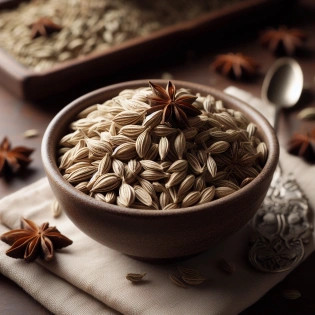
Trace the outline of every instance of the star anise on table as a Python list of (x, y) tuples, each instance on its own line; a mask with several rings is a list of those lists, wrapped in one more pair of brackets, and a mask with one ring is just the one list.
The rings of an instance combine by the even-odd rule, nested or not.
[(315, 163), (315, 128), (309, 133), (303, 134), (299, 133), (295, 133), (291, 138), (289, 142), (289, 146), (288, 150), (291, 154), (299, 156), (310, 162), (311, 162)]
[(299, 29), (293, 28), (288, 28), (285, 26), (281, 26), (277, 29), (270, 29), (263, 31), (261, 35), (259, 40), (262, 45), (267, 47), (270, 51), (277, 54), (292, 55), (296, 52), (297, 48), (302, 47), (303, 43), (307, 38), (306, 33)]
[(147, 114), (150, 114), (156, 111), (163, 110), (161, 124), (168, 122), (173, 126), (178, 127), (182, 129), (189, 128), (188, 117), (194, 117), (202, 114), (202, 112), (193, 105), (193, 104), (198, 97), (191, 94), (183, 93), (177, 94), (175, 86), (170, 80), (165, 89), (160, 85), (149, 82), (149, 84), (152, 90), (152, 94), (147, 97), (149, 100), (151, 108), (147, 110)]
[(247, 78), (254, 75), (257, 71), (259, 67), (258, 62), (252, 58), (241, 53), (229, 53), (227, 54), (223, 54), (217, 55), (214, 61), (211, 65), (216, 71), (232, 78), (235, 79)]
[(0, 146), (0, 174), (6, 169), (8, 169), (15, 173), (22, 167), (26, 166), (32, 161), (29, 157), (34, 150), (23, 146), (19, 146), (12, 149), (11, 150), (11, 145), (7, 137), (5, 137), (1, 143)]
[(31, 31), (31, 37), (32, 39), (36, 38), (40, 36), (49, 36), (51, 33), (55, 32), (59, 32), (62, 28), (61, 26), (55, 23), (48, 17), (41, 17), (35, 22), (30, 25)]
[(55, 227), (49, 227), (49, 223), (44, 223), (40, 226), (37, 226), (33, 221), (22, 218), (21, 224), (23, 228), (10, 231), (1, 235), (1, 239), (0, 240), (12, 246), (6, 251), (6, 255), (15, 258), (19, 258), (29, 262), (35, 260), (39, 255), (44, 261), (49, 261), (53, 258), (54, 250), (63, 248), (72, 244), (74, 242), (59, 232), (59, 230)]

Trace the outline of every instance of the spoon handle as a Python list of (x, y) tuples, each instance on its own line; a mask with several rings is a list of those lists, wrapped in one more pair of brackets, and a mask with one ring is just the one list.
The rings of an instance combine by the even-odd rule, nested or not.
[(275, 105), (274, 121), (274, 123), (273, 125), (276, 135), (278, 132), (279, 121), (280, 115), (282, 108), (280, 105), (277, 105), (276, 107)]
[(310, 218), (310, 211), (308, 202), (292, 174), (285, 175), (281, 171), (280, 165), (276, 170), (265, 200), (251, 222), (251, 243), (252, 243), (249, 254), (249, 260), (253, 267), (263, 272), (276, 273), (289, 270), (297, 266), (304, 256), (304, 244), (308, 243), (312, 234), (313, 227)]

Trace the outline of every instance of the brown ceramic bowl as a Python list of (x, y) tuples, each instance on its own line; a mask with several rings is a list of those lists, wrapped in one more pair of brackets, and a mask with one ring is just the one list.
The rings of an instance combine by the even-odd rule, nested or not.
[[(73, 121), (78, 113), (90, 105), (101, 103), (115, 96), (121, 91), (127, 88), (136, 88), (149, 85), (147, 80), (119, 83), (92, 92), (77, 99), (60, 111), (50, 123), (45, 133), (42, 144), (42, 160), (52, 189), (57, 199), (68, 216), (80, 230), (95, 240), (106, 246), (131, 256), (146, 259), (165, 259), (182, 257), (198, 253), (207, 250), (213, 244), (221, 241), (232, 235), (244, 226), (253, 216), (260, 206), (266, 194), (278, 161), (279, 153), (279, 146), (274, 130), (263, 116), (243, 102), (211, 87), (180, 81), (173, 81), (177, 88), (183, 87), (191, 89), (192, 93), (210, 94), (223, 101), (226, 107), (241, 111), (253, 122), (257, 125), (263, 141), (267, 144), (269, 155), (266, 163), (261, 173), (250, 183), (235, 193), (207, 204), (167, 211), (129, 209), (105, 203), (94, 199), (77, 190), (61, 176), (56, 163), (56, 153), (59, 141), (67, 132), (68, 125)], [(167, 82), (162, 80), (152, 80), (157, 83), (165, 86)]]

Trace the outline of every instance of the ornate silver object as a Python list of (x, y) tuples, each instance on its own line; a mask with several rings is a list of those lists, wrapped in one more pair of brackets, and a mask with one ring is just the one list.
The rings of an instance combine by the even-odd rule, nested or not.
[(295, 267), (303, 259), (304, 253), (304, 244), (308, 243), (313, 230), (313, 227), (309, 219), (309, 208), (307, 200), (303, 194), (293, 175), (289, 173), (286, 177), (282, 172), (280, 166), (278, 165), (271, 184), (263, 203), (250, 223), (252, 228), (251, 245), (249, 256), (250, 263), (260, 271), (274, 273), (286, 271)]

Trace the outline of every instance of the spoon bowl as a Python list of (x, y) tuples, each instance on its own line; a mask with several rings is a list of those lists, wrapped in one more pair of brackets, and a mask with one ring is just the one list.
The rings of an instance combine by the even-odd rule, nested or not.
[(277, 132), (279, 114), (282, 108), (288, 108), (292, 107), (297, 104), (302, 92), (303, 86), (303, 75), (302, 70), (298, 62), (291, 58), (284, 57), (277, 60), (270, 68), (267, 73), (263, 82), (261, 96), (262, 100), (275, 106), (276, 110), (275, 109), (274, 128)]

